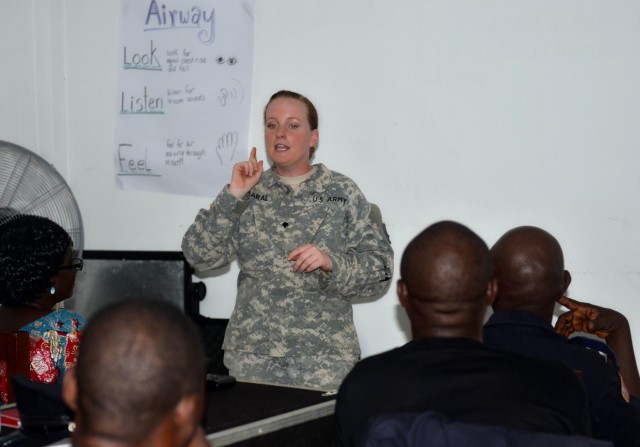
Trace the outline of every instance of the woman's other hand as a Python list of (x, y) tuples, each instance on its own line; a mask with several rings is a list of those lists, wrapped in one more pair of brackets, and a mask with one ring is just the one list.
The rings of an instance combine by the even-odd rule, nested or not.
[(251, 151), (249, 160), (237, 163), (233, 167), (232, 176), (228, 192), (238, 199), (242, 199), (246, 193), (252, 189), (258, 182), (263, 172), (263, 161), (257, 161), (256, 154), (256, 149), (254, 146)]
[(312, 244), (306, 244), (293, 250), (289, 255), (287, 259), (290, 261), (295, 261), (293, 269), (295, 272), (306, 273), (319, 269), (324, 272), (332, 272), (332, 260), (327, 254)]

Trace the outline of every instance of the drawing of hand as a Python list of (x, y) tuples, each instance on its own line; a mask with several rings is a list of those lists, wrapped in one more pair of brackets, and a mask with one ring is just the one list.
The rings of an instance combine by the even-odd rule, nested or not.
[(224, 161), (233, 161), (237, 144), (238, 138), (238, 133), (234, 131), (230, 131), (225, 133), (218, 138), (218, 142), (216, 146), (216, 152), (222, 166), (224, 163)]

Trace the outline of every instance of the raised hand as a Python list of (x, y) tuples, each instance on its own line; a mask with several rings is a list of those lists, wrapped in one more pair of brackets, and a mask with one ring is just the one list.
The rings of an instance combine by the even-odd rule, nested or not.
[(298, 247), (291, 252), (288, 257), (288, 261), (295, 261), (293, 269), (295, 272), (306, 273), (319, 269), (324, 272), (332, 272), (332, 260), (327, 254), (312, 244), (305, 244), (305, 245)]
[(257, 184), (263, 172), (263, 160), (257, 161), (256, 154), (256, 149), (254, 146), (251, 151), (249, 160), (237, 163), (233, 167), (232, 176), (228, 192), (238, 199), (242, 199), (247, 192)]
[(567, 337), (574, 332), (585, 332), (594, 334), (605, 339), (607, 344), (615, 353), (620, 367), (619, 372), (628, 392), (636, 398), (640, 398), (640, 376), (635, 357), (630, 329), (627, 318), (617, 311), (581, 302), (562, 296), (557, 302), (570, 310), (559, 317), (555, 327), (556, 332)]
[(563, 296), (557, 302), (570, 310), (560, 315), (556, 323), (555, 328), (558, 333), (566, 337), (575, 332), (582, 332), (594, 334), (605, 339), (612, 333), (629, 326), (625, 316), (614, 310), (587, 303), (583, 303)]

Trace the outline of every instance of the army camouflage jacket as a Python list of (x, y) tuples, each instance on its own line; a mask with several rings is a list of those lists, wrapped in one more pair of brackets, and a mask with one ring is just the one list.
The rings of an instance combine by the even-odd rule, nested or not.
[[(384, 293), (389, 285), (393, 269), (393, 252), (377, 207), (369, 203), (352, 180), (319, 164), (315, 173), (301, 184), (297, 193), (281, 182), (273, 170), (264, 172), (259, 182), (242, 200), (237, 200), (225, 187), (208, 209), (201, 210), (183, 238), (182, 247), (185, 257), (198, 270), (214, 269), (226, 265), (237, 256), (240, 267), (236, 304), (228, 325), (223, 348), (272, 356), (338, 356), (346, 360), (357, 360), (360, 352), (352, 315), (351, 298), (373, 296)], [(314, 244), (332, 258), (333, 272), (297, 273), (293, 271), (293, 261), (287, 261), (287, 256), (293, 249), (307, 243)]]

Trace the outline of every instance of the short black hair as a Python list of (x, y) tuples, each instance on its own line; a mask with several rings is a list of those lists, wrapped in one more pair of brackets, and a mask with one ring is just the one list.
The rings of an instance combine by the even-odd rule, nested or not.
[(436, 297), (454, 301), (478, 300), (486, 291), (487, 284), (493, 276), (494, 266), (488, 246), (477, 234), (464, 225), (451, 221), (441, 221), (430, 226), (417, 235), (408, 245), (403, 254), (401, 261), (401, 275), (411, 296), (420, 299)]
[(162, 300), (130, 299), (103, 308), (94, 314), (87, 324), (79, 351), (76, 372), (78, 391), (78, 409), (85, 433), (106, 436), (133, 442), (141, 439), (153, 429), (178, 403), (185, 396), (199, 392), (203, 389), (205, 373), (205, 357), (201, 339), (192, 322), (173, 304)]
[(72, 240), (68, 233), (59, 225), (48, 218), (31, 215), (19, 215), (12, 218), (0, 226), (0, 304), (8, 306), (19, 306), (31, 303), (40, 295), (51, 287), (50, 278), (57, 273), (64, 260), (68, 248), (72, 246)]

